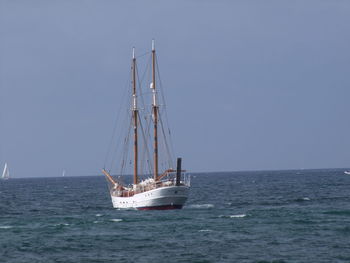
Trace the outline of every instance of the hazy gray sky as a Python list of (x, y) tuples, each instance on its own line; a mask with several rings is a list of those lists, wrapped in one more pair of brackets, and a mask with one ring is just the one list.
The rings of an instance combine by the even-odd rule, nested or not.
[(0, 90), (1, 94), (0, 165), (7, 161), (13, 177), (46, 176), (60, 176), (64, 168), (68, 175), (98, 174), (103, 165), (118, 108), (117, 103), (129, 78), (131, 47), (136, 46), (139, 53), (149, 51), (151, 39), (155, 37), (176, 155), (183, 156), (183, 166), (190, 171), (218, 171), (303, 168), (350, 167), (350, 1), (340, 0), (299, 1), (221, 0), (134, 1), (98, 0), (92, 1), (0, 0)]

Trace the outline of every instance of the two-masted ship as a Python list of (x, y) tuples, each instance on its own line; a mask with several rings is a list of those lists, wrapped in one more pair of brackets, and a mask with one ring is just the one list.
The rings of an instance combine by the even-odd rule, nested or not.
[[(111, 198), (114, 208), (132, 208), (142, 210), (152, 210), (181, 209), (188, 198), (190, 185), (190, 178), (181, 167), (181, 158), (177, 158), (176, 168), (173, 163), (174, 159), (170, 153), (169, 144), (170, 130), (167, 135), (163, 119), (165, 108), (163, 100), (161, 105), (159, 102), (165, 96), (158, 96), (159, 92), (157, 83), (158, 69), (154, 41), (152, 41), (152, 49), (149, 61), (148, 73), (150, 73), (149, 82), (143, 86), (150, 86), (150, 90), (146, 91), (141, 89), (141, 85), (138, 76), (138, 71), (134, 47), (132, 53), (131, 82), (128, 88), (130, 90), (129, 119), (129, 131), (123, 140), (124, 150), (119, 166), (120, 170), (118, 179), (111, 175), (111, 170), (103, 169), (102, 171), (108, 181)], [(124, 183), (123, 178), (128, 174), (124, 168), (129, 164), (129, 175), (133, 174), (133, 181), (129, 184)], [(146, 104), (142, 95), (148, 94), (150, 105)], [(141, 171), (141, 167), (147, 167), (146, 171)], [(159, 145), (162, 137), (162, 147)], [(159, 148), (164, 148), (163, 154)], [(128, 148), (133, 148), (130, 152)]]

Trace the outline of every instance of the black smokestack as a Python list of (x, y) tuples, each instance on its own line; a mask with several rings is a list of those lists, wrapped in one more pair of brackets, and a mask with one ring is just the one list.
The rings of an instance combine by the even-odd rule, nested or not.
[(180, 185), (181, 177), (181, 166), (182, 158), (177, 158), (177, 166), (176, 181), (176, 186), (179, 186)]

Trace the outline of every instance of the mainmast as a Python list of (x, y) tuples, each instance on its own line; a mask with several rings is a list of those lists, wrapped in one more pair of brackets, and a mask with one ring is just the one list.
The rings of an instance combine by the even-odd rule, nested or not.
[(132, 109), (134, 125), (134, 172), (133, 183), (136, 185), (138, 182), (138, 128), (138, 118), (137, 100), (136, 91), (136, 63), (135, 52), (135, 48), (133, 48), (132, 70), (132, 89), (133, 105)]
[(152, 81), (151, 86), (153, 97), (152, 109), (154, 125), (154, 180), (156, 181), (158, 178), (158, 134), (157, 130), (158, 118), (158, 107), (156, 99), (156, 79), (155, 74), (156, 76), (155, 67), (155, 49), (154, 40), (152, 40)]

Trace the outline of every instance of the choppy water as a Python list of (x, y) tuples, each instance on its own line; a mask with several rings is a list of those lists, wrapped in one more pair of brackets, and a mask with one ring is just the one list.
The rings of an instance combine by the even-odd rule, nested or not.
[(107, 191), (106, 183), (103, 177), (89, 177), (14, 179), (0, 182), (0, 262), (252, 262), (350, 262), (350, 176), (343, 174), (343, 170), (312, 170), (304, 171), (244, 172), (196, 174), (192, 175), (192, 186), (190, 198), (184, 209), (169, 211), (122, 211), (113, 209)]

